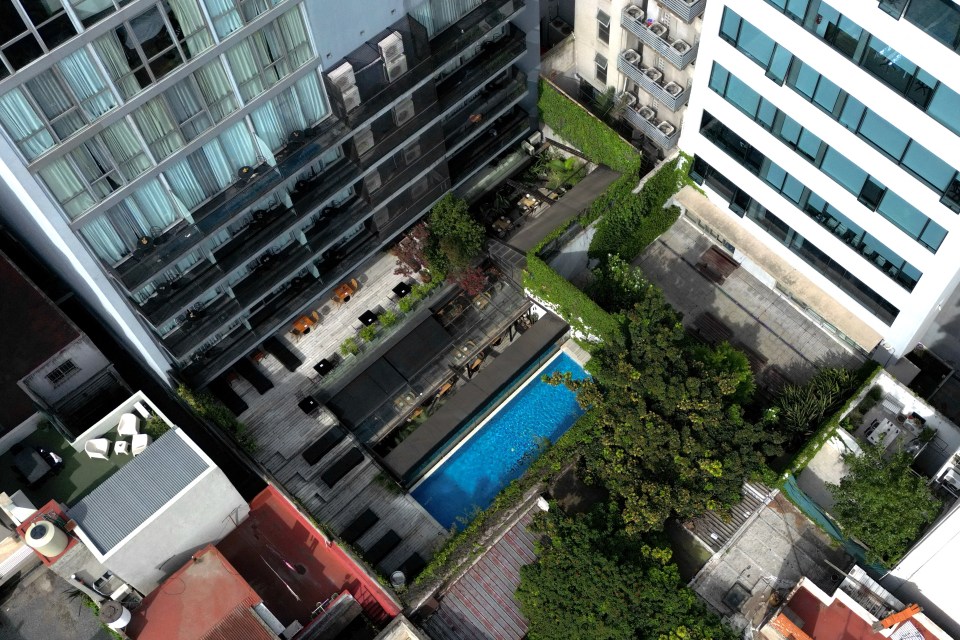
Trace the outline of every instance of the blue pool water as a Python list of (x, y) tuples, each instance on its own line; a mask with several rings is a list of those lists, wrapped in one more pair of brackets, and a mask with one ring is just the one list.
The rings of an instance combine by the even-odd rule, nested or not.
[(462, 529), (464, 523), (457, 521), (469, 516), (476, 508), (485, 509), (505, 486), (523, 474), (538, 454), (538, 444), (544, 437), (554, 442), (584, 413), (576, 401), (575, 394), (563, 385), (553, 386), (542, 381), (540, 377), (557, 372), (569, 372), (575, 380), (589, 377), (582, 367), (562, 351), (544, 370), (529, 380), (515, 396), (495, 413), (487, 423), (413, 490), (411, 495), (442, 525), (448, 528), (454, 524)]

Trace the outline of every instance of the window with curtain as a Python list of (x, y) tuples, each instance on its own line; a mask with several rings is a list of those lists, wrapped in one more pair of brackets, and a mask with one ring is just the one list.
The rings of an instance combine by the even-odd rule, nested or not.
[(286, 144), (290, 133), (296, 130), (301, 130), (313, 125), (325, 114), (325, 107), (319, 87), (319, 79), (314, 73), (302, 79), (250, 114), (256, 133), (273, 152), (278, 151)]
[(114, 266), (130, 253), (128, 246), (106, 216), (101, 216), (87, 222), (79, 228), (79, 233), (88, 243), (99, 258), (107, 265)]
[(311, 59), (313, 55), (306, 29), (299, 8), (295, 7), (272, 22), (231, 49), (226, 52), (228, 62), (243, 99), (249, 101), (272, 86)]
[(54, 139), (44, 120), (33, 107), (19, 88), (15, 88), (4, 95), (0, 99), (0, 123), (8, 135), (27, 160), (31, 161), (55, 145)]
[(213, 22), (215, 31), (221, 39), (232, 33), (269, 9), (281, 3), (284, 0), (203, 0)]
[(212, 46), (213, 42), (201, 10), (196, 0), (167, 0), (151, 7), (97, 39), (94, 44), (98, 54), (124, 98), (128, 99), (164, 76), (190, 58)]
[(0, 4), (0, 47), (4, 64), (0, 64), (3, 76), (21, 68), (40, 57), (48, 51), (76, 35), (76, 31), (59, 0), (7, 0)]
[(241, 122), (234, 125), (215, 138), (170, 167), (164, 174), (174, 195), (187, 210), (193, 210), (207, 200), (235, 182), (237, 171), (244, 166), (253, 166), (257, 164), (258, 153), (245, 124)]
[(426, 28), (430, 38), (452, 24), (481, 4), (481, 0), (427, 0), (410, 12)]

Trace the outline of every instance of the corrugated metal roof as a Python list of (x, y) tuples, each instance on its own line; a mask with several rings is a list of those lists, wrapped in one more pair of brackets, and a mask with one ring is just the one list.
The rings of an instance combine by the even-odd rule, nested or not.
[(68, 514), (102, 553), (108, 552), (208, 468), (208, 463), (172, 429), (149, 445), (145, 451), (120, 469), (68, 510)]
[(249, 607), (241, 605), (219, 622), (216, 627), (203, 636), (202, 640), (276, 640), (277, 636), (271, 632)]

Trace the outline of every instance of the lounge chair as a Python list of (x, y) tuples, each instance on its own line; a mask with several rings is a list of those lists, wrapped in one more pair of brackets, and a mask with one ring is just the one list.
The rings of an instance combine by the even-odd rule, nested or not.
[(91, 439), (84, 444), (84, 451), (90, 458), (94, 458), (107, 460), (109, 455), (110, 445), (110, 441), (105, 438), (98, 438), (96, 439)]

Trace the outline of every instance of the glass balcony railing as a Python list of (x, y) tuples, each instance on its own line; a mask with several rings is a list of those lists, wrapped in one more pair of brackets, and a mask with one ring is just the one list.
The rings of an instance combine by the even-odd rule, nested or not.
[(492, 115), (500, 111), (503, 107), (527, 92), (527, 82), (526, 75), (516, 69), (510, 75), (490, 83), (471, 101), (462, 106), (459, 111), (451, 116), (444, 122), (443, 129), (445, 138), (455, 143), (466, 136), (483, 122), (488, 121)]
[(526, 51), (525, 33), (511, 25), (510, 33), (498, 40), (485, 43), (482, 51), (465, 65), (438, 83), (437, 93), (442, 109), (446, 110), (452, 106), (510, 64), (514, 64)]
[(470, 176), (484, 164), (489, 162), (497, 155), (511, 142), (530, 130), (530, 122), (529, 115), (522, 109), (516, 106), (512, 111), (493, 122), (481, 132), (458, 153), (448, 160), (448, 164), (452, 183), (455, 185)]

